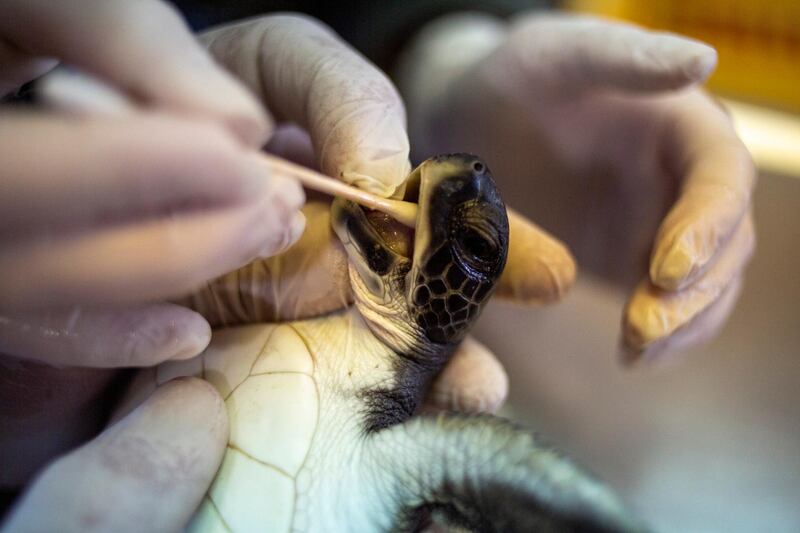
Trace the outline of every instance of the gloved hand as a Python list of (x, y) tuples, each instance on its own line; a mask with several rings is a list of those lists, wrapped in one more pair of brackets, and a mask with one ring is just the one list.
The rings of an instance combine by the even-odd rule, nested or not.
[(746, 264), (755, 246), (750, 201), (755, 178), (752, 160), (734, 132), (727, 114), (695, 85), (706, 78), (717, 62), (714, 50), (698, 42), (667, 34), (649, 32), (624, 24), (579, 16), (524, 14), (507, 23), (482, 15), (455, 15), (426, 25), (408, 51), (399, 71), (400, 86), (408, 102), (411, 140), (423, 154), (463, 149), (485, 156), (511, 204), (534, 216), (567, 242), (580, 260), (595, 273), (630, 287), (647, 272), (632, 294), (624, 312), (623, 337), (628, 361), (649, 360), (714, 335), (733, 307)]
[(0, 329), (0, 352), (60, 365), (108, 367), (144, 365), (194, 355), (203, 349), (210, 338), (209, 326), (199, 315), (173, 305), (150, 302), (190, 291), (208, 279), (238, 267), (258, 256), (275, 254), (298, 237), (304, 223), (298, 212), (304, 197), (295, 181), (268, 175), (252, 159), (251, 152), (266, 140), (272, 125), (253, 97), (208, 57), (173, 10), (159, 1), (97, 3), (79, 0), (57, 2), (7, 1), (0, 4), (0, 87), (5, 94), (62, 61), (84, 69), (142, 104), (139, 110), (120, 117), (80, 116), (6, 109), (0, 122)]
[(184, 378), (171, 381), (158, 389), (138, 408), (108, 428), (92, 441), (47, 466), (12, 510), (4, 525), (5, 531), (177, 531), (183, 528), (198, 506), (222, 459), (228, 439), (227, 415), (222, 400), (209, 383), (193, 378)]

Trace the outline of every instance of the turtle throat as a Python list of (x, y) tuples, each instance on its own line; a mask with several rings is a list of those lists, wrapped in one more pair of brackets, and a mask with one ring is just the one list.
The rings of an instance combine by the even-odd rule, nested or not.
[(377, 294), (367, 281), (363, 279), (355, 265), (350, 265), (350, 278), (356, 307), (367, 325), (377, 338), (390, 349), (406, 358), (423, 358), (428, 355), (430, 345), (419, 341), (425, 337), (418, 324), (411, 319), (407, 302), (404, 296), (405, 274), (410, 266), (410, 261), (389, 275), (381, 278), (381, 291)]

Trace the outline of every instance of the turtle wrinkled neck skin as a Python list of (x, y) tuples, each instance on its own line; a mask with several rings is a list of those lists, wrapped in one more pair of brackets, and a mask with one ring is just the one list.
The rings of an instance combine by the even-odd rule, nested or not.
[(154, 387), (176, 376), (194, 375), (208, 380), (226, 401), (230, 425), (229, 445), (218, 473), (191, 520), (189, 531), (421, 531), (430, 527), (474, 531), (641, 531), (612, 493), (526, 431), (496, 417), (441, 414), (437, 417), (415, 415), (427, 388), (480, 313), (502, 271), (507, 256), (509, 228), (504, 205), (486, 164), (474, 155), (450, 154), (426, 160), (407, 179), (404, 199), (420, 204), (413, 232), (381, 214), (337, 198), (332, 205), (330, 222), (346, 253), (354, 306), (311, 319), (216, 329), (207, 351), (190, 361), (169, 362), (140, 373), (126, 404), (139, 403)]

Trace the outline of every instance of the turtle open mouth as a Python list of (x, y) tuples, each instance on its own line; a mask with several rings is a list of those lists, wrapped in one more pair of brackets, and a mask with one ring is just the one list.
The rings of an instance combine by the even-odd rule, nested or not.
[(409, 259), (413, 255), (415, 230), (399, 222), (383, 212), (361, 208), (364, 210), (367, 222), (374, 228), (379, 238), (385, 246), (395, 253)]
[[(361, 207), (367, 221), (375, 230), (384, 245), (395, 253), (409, 259), (413, 256), (415, 235), (416, 230), (401, 223), (383, 212)], [(411, 173), (405, 184), (405, 190), (401, 200), (408, 202), (418, 203), (422, 171), (420, 166)]]

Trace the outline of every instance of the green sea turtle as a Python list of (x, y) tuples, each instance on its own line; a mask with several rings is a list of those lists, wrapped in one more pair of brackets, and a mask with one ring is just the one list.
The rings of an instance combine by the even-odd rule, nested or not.
[(355, 306), (307, 320), (216, 329), (208, 350), (193, 360), (167, 363), (139, 375), (130, 404), (172, 377), (198, 375), (213, 384), (226, 401), (230, 423), (229, 446), (215, 479), (189, 525), (192, 531), (314, 531), (318, 532), (446, 529), (486, 531), (636, 531), (640, 529), (611, 492), (528, 432), (492, 415), (416, 415), (427, 387), (478, 316), (504, 267), (509, 242), (507, 212), (485, 162), (468, 154), (452, 154), (428, 159), (409, 176), (404, 199), (420, 204), (415, 231), (406, 231), (384, 216), (337, 198), (331, 208), (331, 225), (345, 248)]

